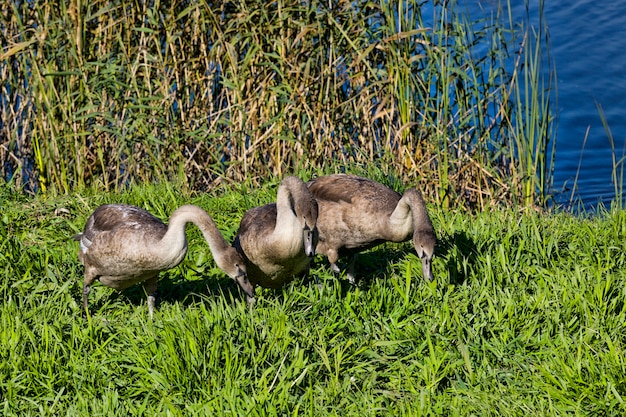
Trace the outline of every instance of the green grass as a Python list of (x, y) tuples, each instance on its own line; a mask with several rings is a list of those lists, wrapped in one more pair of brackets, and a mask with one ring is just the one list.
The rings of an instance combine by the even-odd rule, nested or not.
[(161, 275), (160, 300), (154, 321), (150, 321), (140, 285), (121, 293), (95, 285), (90, 298), (93, 315), (90, 323), (81, 318), (80, 294), (82, 271), (71, 235), (82, 228), (89, 213), (99, 204), (116, 201), (138, 204), (165, 218), (181, 203), (196, 203), (208, 210), (230, 240), (245, 208), (271, 201), (276, 195), (276, 180), (260, 188), (224, 187), (209, 195), (183, 196), (170, 186), (136, 187), (124, 194), (80, 195), (30, 200), (3, 189), (0, 222), (1, 317), (0, 334), (0, 414), (5, 415), (185, 415), (362, 415), (625, 415), (626, 338), (625, 213), (618, 210), (587, 219), (561, 214), (544, 215), (505, 209), (471, 215), (429, 207), (440, 240), (434, 264), (435, 283), (423, 283), (419, 261), (409, 244), (386, 244), (360, 256), (357, 272), (362, 278), (358, 289), (333, 276), (325, 260), (318, 258), (311, 273), (323, 283), (322, 289), (311, 279), (297, 280), (280, 290), (259, 290), (256, 306), (248, 308), (234, 283), (215, 267), (208, 247), (195, 227), (188, 227), (189, 253), (180, 266)]

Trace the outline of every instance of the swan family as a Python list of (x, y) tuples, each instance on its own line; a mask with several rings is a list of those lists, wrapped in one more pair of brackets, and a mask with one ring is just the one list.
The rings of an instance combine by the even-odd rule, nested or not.
[(403, 195), (373, 180), (349, 174), (336, 174), (314, 178), (306, 183), (296, 176), (287, 176), (279, 183), (276, 202), (252, 208), (244, 213), (232, 245), (227, 242), (209, 214), (197, 205), (184, 205), (173, 211), (167, 224), (142, 208), (124, 204), (108, 204), (100, 206), (90, 215), (82, 232), (72, 237), (79, 242), (78, 258), (84, 266), (83, 311), (88, 315), (88, 296), (94, 281), (117, 290), (123, 290), (141, 282), (147, 295), (149, 316), (153, 316), (159, 273), (177, 266), (187, 253), (186, 225), (191, 222), (200, 229), (213, 255), (216, 265), (240, 286), (250, 304), (255, 303), (255, 287), (278, 288), (298, 276), (307, 274), (315, 254), (326, 256), (333, 272), (339, 273), (338, 258), (345, 256), (351, 257), (346, 275), (351, 284), (357, 284), (354, 270), (356, 254), (385, 242), (404, 242), (412, 239), (416, 252), (421, 261), (424, 280), (433, 281), (431, 262), (436, 242), (436, 236), (421, 193), (414, 188), (408, 188)]

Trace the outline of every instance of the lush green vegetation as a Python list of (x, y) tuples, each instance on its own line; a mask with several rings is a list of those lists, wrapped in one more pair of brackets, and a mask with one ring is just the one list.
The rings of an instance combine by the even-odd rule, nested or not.
[(549, 43), (540, 17), (529, 22), (511, 22), (506, 3), (492, 20), (472, 20), (455, 1), (416, 1), (393, 2), (301, 0), (204, 2), (70, 0), (61, 2), (7, 2), (0, 7), (0, 80), (0, 168), (3, 179), (33, 192), (69, 192), (87, 185), (112, 190), (147, 181), (175, 181), (192, 190), (210, 190), (218, 180), (241, 182), (245, 178), (258, 181), (306, 167), (324, 170), (376, 164), (406, 182), (421, 187), (438, 203), (448, 206), (484, 207), (501, 202), (542, 205), (549, 196), (553, 153), (552, 73), (546, 52)]
[[(354, 2), (336, 1), (132, 2), (71, 0), (62, 2), (6, 2), (0, 5), (0, 173), (0, 311), (0, 414), (5, 415), (482, 415), (626, 415), (626, 342), (625, 213), (614, 209), (589, 218), (516, 209), (546, 203), (554, 153), (548, 40), (543, 26), (506, 20), (507, 11), (489, 21), (475, 21), (461, 14), (455, 1)], [(297, 280), (278, 291), (260, 290), (255, 307), (247, 307), (237, 287), (215, 265), (198, 229), (189, 227), (189, 253), (182, 265), (161, 275), (160, 306), (150, 322), (140, 286), (121, 293), (96, 285), (90, 297), (93, 314), (89, 322), (81, 318), (82, 271), (71, 236), (82, 228), (88, 215), (101, 203), (124, 202), (138, 205), (165, 219), (180, 204), (195, 203), (207, 209), (230, 240), (244, 210), (274, 200), (277, 182), (286, 173), (301, 172), (301, 176), (345, 170), (363, 173), (399, 190), (410, 185), (424, 189), (440, 240), (434, 261), (435, 283), (421, 281), (420, 264), (410, 245), (384, 245), (361, 256), (357, 271), (363, 280), (356, 289), (332, 275), (324, 259), (317, 259), (309, 279)]]
[(409, 244), (383, 246), (362, 255), (357, 270), (363, 281), (354, 289), (344, 279), (334, 278), (325, 260), (318, 258), (311, 274), (321, 280), (322, 290), (313, 279), (297, 280), (278, 291), (261, 290), (256, 305), (249, 309), (235, 284), (214, 266), (208, 247), (195, 227), (189, 227), (190, 250), (182, 265), (162, 275), (159, 307), (151, 322), (140, 286), (121, 293), (96, 285), (91, 293), (92, 317), (89, 322), (81, 318), (82, 269), (76, 257), (76, 243), (69, 237), (82, 228), (89, 213), (101, 203), (119, 201), (141, 205), (165, 219), (180, 204), (192, 202), (209, 210), (228, 239), (233, 236), (243, 210), (275, 199), (277, 180), (258, 188), (247, 185), (220, 187), (209, 194), (185, 195), (168, 186), (136, 187), (122, 194), (83, 193), (54, 198), (27, 199), (5, 187), (1, 195), (3, 210), (0, 222), (0, 319), (0, 413), (5, 416), (44, 415), (372, 415), (624, 415), (626, 386), (626, 212), (612, 211), (593, 218), (578, 218), (565, 214), (548, 215), (502, 208), (471, 215), (428, 206), (440, 240), (434, 262), (435, 283), (427, 284), (420, 278), (420, 263)]

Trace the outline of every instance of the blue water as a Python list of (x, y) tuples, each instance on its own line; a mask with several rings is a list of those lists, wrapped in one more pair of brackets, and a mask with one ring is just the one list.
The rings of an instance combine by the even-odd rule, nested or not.
[[(612, 181), (613, 161), (609, 137), (603, 125), (597, 105), (601, 106), (613, 137), (617, 162), (623, 157), (626, 141), (626, 0), (615, 0), (603, 2), (588, 0), (576, 0), (565, 2), (546, 0), (544, 6), (544, 18), (548, 27), (550, 42), (550, 51), (556, 69), (557, 81), (557, 100), (554, 107), (557, 116), (556, 151), (553, 191), (556, 195), (557, 202), (564, 205), (569, 201), (574, 189), (574, 198), (580, 198), (587, 208), (594, 208), (600, 201), (608, 205), (615, 196), (615, 189)], [(497, 4), (496, 0), (464, 0), (472, 17), (493, 13)], [(523, 0), (512, 0), (514, 20), (522, 20), (527, 18), (526, 6)], [(531, 19), (537, 18), (538, 0), (528, 0)], [(532, 20), (528, 23), (539, 25)], [(574, 187), (578, 169), (578, 178)]]

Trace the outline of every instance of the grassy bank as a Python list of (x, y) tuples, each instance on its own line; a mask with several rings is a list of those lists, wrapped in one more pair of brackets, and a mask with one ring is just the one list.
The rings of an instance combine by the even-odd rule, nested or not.
[(502, 209), (470, 215), (428, 206), (440, 240), (434, 263), (435, 282), (426, 285), (421, 279), (419, 262), (409, 245), (385, 245), (362, 255), (358, 273), (363, 279), (358, 289), (332, 276), (327, 264), (318, 258), (312, 272), (323, 284), (323, 290), (310, 280), (298, 280), (277, 291), (261, 290), (254, 308), (247, 307), (235, 285), (216, 268), (197, 228), (189, 227), (190, 250), (182, 265), (162, 275), (159, 306), (153, 321), (149, 321), (144, 296), (138, 287), (120, 294), (101, 286), (94, 286), (90, 300), (94, 314), (91, 323), (80, 318), (81, 269), (70, 236), (82, 227), (89, 213), (99, 204), (116, 201), (139, 204), (165, 219), (180, 203), (196, 203), (208, 210), (228, 239), (234, 234), (243, 210), (275, 198), (276, 181), (259, 188), (240, 186), (217, 188), (209, 195), (185, 196), (169, 187), (135, 187), (123, 194), (74, 195), (45, 199), (27, 200), (5, 188), (0, 195), (4, 209), (0, 221), (0, 318), (0, 414), (5, 415), (317, 415), (624, 415), (626, 387), (626, 283), (625, 212), (610, 212), (591, 219)]

